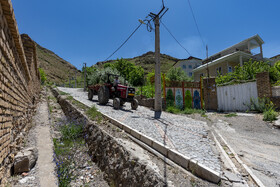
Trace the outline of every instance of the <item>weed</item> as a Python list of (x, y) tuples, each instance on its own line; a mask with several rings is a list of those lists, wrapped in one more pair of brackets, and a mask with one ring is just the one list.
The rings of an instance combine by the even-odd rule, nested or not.
[(53, 107), (54, 106), (49, 106), (49, 112), (52, 113)]
[(60, 130), (62, 135), (62, 140), (75, 140), (81, 137), (83, 132), (83, 126), (81, 124), (69, 123), (71, 124), (63, 125), (62, 125)]
[(95, 106), (92, 106), (91, 108), (86, 111), (86, 113), (90, 118), (92, 120), (96, 120), (100, 123), (102, 119), (102, 116), (100, 112), (98, 112)]
[(58, 91), (59, 93), (59, 95), (69, 95), (69, 94), (62, 91)]
[(273, 109), (269, 109), (263, 112), (264, 116), (263, 120), (266, 121), (270, 121), (271, 122), (277, 119), (277, 117), (278, 113)]
[(226, 114), (225, 117), (236, 117), (238, 115), (235, 113), (228, 113), (230, 114)]
[(186, 108), (183, 110), (181, 110), (173, 106), (169, 106), (166, 111), (174, 114), (192, 114), (196, 113), (201, 114), (202, 117), (207, 117), (207, 115), (205, 115), (205, 110), (198, 109)]

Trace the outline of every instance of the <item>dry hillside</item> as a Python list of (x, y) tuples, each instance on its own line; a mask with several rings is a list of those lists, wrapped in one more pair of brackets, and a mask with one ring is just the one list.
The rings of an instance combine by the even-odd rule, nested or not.
[(52, 82), (54, 82), (60, 84), (64, 82), (67, 82), (69, 74), (71, 76), (75, 76), (76, 72), (78, 77), (79, 75), (80, 77), (80, 71), (74, 66), (68, 62), (61, 58), (53, 52), (45, 48), (44, 48), (38, 44), (36, 44), (39, 67), (43, 69), (45, 72), (47, 77), (47, 81)]

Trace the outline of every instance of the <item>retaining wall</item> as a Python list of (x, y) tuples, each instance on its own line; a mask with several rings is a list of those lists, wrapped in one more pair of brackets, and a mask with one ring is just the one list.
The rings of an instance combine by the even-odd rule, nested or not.
[(125, 142), (112, 136), (100, 128), (96, 122), (91, 121), (80, 111), (62, 96), (58, 94), (57, 90), (52, 89), (53, 93), (58, 99), (58, 101), (66, 116), (77, 121), (79, 121), (86, 124), (85, 131), (86, 142), (89, 147), (89, 153), (91, 156), (93, 161), (97, 163), (101, 170), (105, 171), (105, 179), (111, 184), (115, 186), (166, 186), (165, 183), (164, 178), (160, 175), (149, 165), (140, 159), (137, 155), (133, 155), (129, 149), (125, 146)]
[(12, 4), (10, 0), (1, 0), (0, 3), (0, 125), (0, 183), (1, 185), (5, 183), (7, 178), (10, 174), (10, 169), (13, 162), (14, 156), (19, 149), (19, 144), (21, 143), (26, 132), (30, 126), (32, 117), (35, 111), (35, 107), (38, 97), (40, 89), (40, 81), (37, 63), (36, 49), (33, 41), (26, 35), (20, 36), (14, 14)]

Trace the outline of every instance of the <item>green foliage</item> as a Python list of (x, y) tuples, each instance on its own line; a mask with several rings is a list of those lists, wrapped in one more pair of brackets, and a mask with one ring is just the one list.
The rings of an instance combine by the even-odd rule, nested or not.
[(41, 80), (41, 84), (44, 84), (46, 81), (47, 80), (46, 75), (43, 69), (41, 68), (39, 68), (40, 76)]
[(269, 109), (263, 112), (265, 113), (263, 113), (264, 117), (263, 120), (266, 121), (270, 121), (271, 122), (277, 119), (277, 117), (278, 113), (272, 108)]
[(235, 113), (228, 113), (230, 114), (226, 114), (225, 117), (236, 117), (238, 115)]
[(183, 72), (182, 68), (179, 67), (177, 68), (178, 67), (174, 67), (172, 68), (168, 71), (166, 75), (166, 79), (170, 81), (191, 81), (194, 79), (189, 77), (188, 77), (184, 71)]
[(61, 129), (60, 129), (62, 136), (62, 140), (65, 141), (75, 140), (81, 137), (82, 137), (83, 127), (82, 125), (78, 124), (71, 123), (66, 125), (61, 126)]
[(182, 110), (178, 108), (173, 106), (168, 106), (170, 107), (167, 107), (166, 111), (174, 114), (195, 114), (193, 113), (202, 114), (200, 115), (205, 116), (205, 110), (198, 109), (186, 108)]
[[(142, 87), (142, 95), (147, 98), (153, 98), (155, 94), (155, 86), (150, 84), (148, 85), (146, 85)], [(141, 95), (141, 88), (138, 87), (136, 93), (136, 95)]]
[(92, 106), (91, 108), (86, 111), (86, 113), (90, 118), (92, 120), (97, 120), (99, 123), (102, 119), (102, 116), (100, 112), (98, 112), (95, 106)]
[(275, 110), (275, 105), (271, 102), (269, 98), (258, 98), (258, 100), (254, 99), (251, 99), (251, 102), (249, 106), (250, 110), (255, 111), (259, 111), (257, 112), (263, 113), (264, 117), (263, 120), (272, 122), (270, 121), (276, 120), (276, 118), (278, 114)]
[(167, 107), (173, 107), (174, 105), (174, 100), (175, 102), (174, 97), (172, 90), (170, 89), (167, 91), (166, 102)]
[(129, 83), (134, 86), (140, 86), (144, 85), (144, 70), (141, 66), (137, 66), (130, 62), (124, 59), (118, 59), (116, 63), (114, 64), (114, 68), (115, 68), (119, 71), (121, 76), (125, 78), (126, 81), (127, 79)]
[(185, 108), (192, 108), (192, 98), (191, 93), (188, 89), (185, 93)]
[(227, 74), (225, 75), (219, 75), (216, 79), (216, 83), (219, 85), (230, 84), (234, 84), (255, 80), (256, 78), (256, 74), (258, 73), (265, 72), (269, 72), (271, 82), (274, 84), (280, 79), (280, 70), (279, 72), (280, 63), (276, 63), (274, 66), (270, 66), (270, 64), (265, 62), (259, 61), (254, 61), (251, 59), (247, 62), (245, 62), (243, 66), (239, 65), (235, 67), (235, 71)]
[[(118, 75), (120, 76), (119, 79), (122, 84), (125, 84), (125, 80), (127, 80), (130, 85), (136, 86), (140, 86), (144, 85), (144, 70), (142, 67), (134, 65), (134, 64), (123, 59), (118, 59), (114, 64), (108, 63), (106, 63), (102, 69), (93, 68), (88, 71), (91, 71), (87, 73), (88, 75), (87, 77), (88, 85), (92, 85), (101, 84), (107, 81), (107, 73)], [(110, 76), (111, 80), (109, 81), (113, 82), (114, 77)]]

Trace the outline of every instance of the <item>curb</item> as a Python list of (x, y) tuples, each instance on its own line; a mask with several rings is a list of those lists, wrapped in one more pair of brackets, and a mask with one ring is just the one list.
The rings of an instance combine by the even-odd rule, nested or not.
[(110, 116), (104, 114), (98, 110), (104, 117), (112, 123), (131, 135), (135, 138), (148, 145), (163, 155), (167, 158), (179, 165), (185, 169), (192, 172), (195, 175), (210, 182), (212, 182), (218, 184), (221, 180), (221, 174), (203, 165), (192, 159), (191, 159), (184, 155), (168, 147), (157, 141), (152, 139), (145, 135), (133, 129), (119, 121), (110, 117)]

